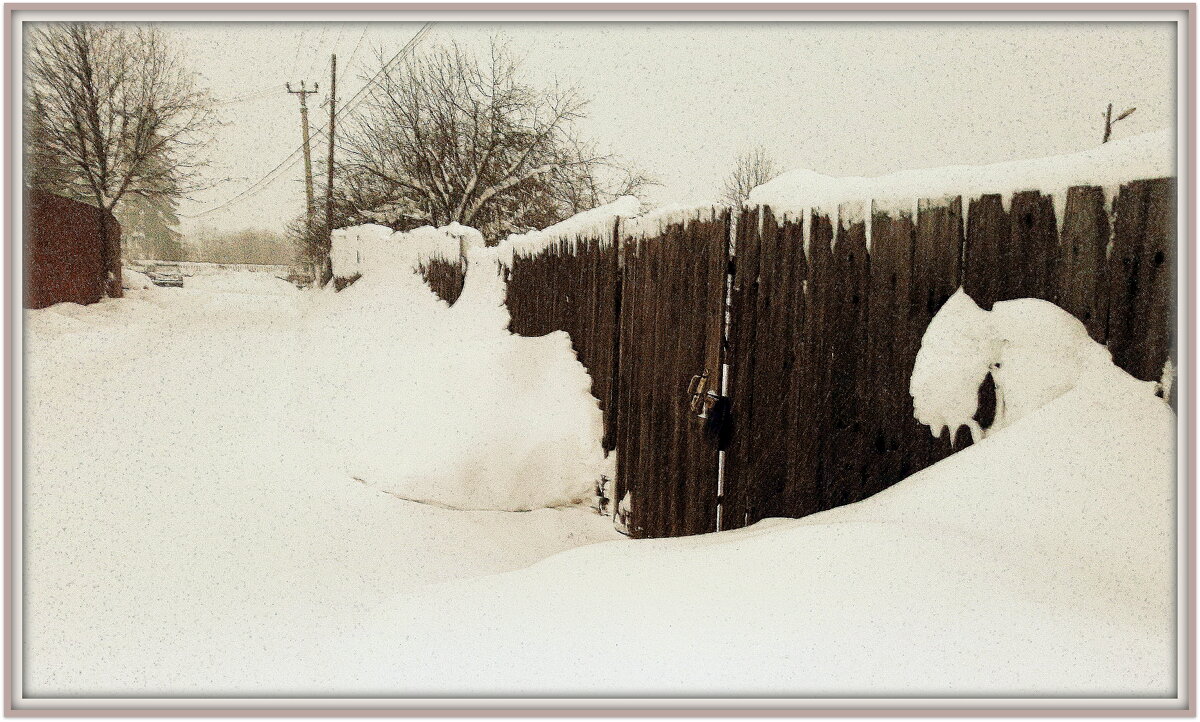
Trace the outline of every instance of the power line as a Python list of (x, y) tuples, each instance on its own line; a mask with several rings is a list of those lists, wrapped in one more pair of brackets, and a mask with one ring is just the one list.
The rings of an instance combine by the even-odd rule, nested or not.
[(271, 88), (254, 91), (226, 99), (220, 99), (213, 101), (215, 105), (221, 106), (234, 104), (264, 98), (273, 95), (277, 92), (277, 88), (273, 85)]
[[(243, 198), (258, 192), (278, 179), (281, 171), (285, 171), (301, 157), (305, 147), (303, 143), (263, 176), (242, 191), (218, 205), (191, 215), (181, 215), (186, 218), (192, 219), (202, 217), (222, 209)], [(334, 113), (334, 117), (350, 112), (365, 95), (368, 89), (379, 80), (392, 64), (409, 51), (424, 37), (433, 26), (433, 22), (427, 22), (418, 31), (399, 51), (380, 68), (376, 73), (350, 100)], [(316, 131), (312, 141), (327, 134), (326, 127)]]
[(354, 48), (346, 65), (346, 70), (348, 73), (352, 65), (368, 29), (369, 25), (364, 24), (363, 30)]
[[(377, 82), (390, 67), (394, 63), (424, 37), (434, 24), (430, 22), (424, 25), (405, 46), (383, 65), (368, 82), (361, 87), (337, 112), (338, 117), (344, 113), (351, 112), (364, 97), (369, 88)], [(325, 128), (317, 131), (318, 135), (325, 134)]]
[(310, 64), (305, 75), (312, 75), (314, 70), (317, 66), (318, 61), (324, 54), (324, 47), (329, 30), (329, 24), (323, 24), (320, 36), (319, 36), (315, 50), (311, 54)]
[(297, 42), (296, 53), (292, 64), (294, 68), (299, 63), (301, 50), (303, 46), (304, 37), (308, 34), (308, 28), (303, 29)]

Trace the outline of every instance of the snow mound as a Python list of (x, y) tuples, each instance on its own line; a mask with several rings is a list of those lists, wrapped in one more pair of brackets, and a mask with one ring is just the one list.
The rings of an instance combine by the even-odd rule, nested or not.
[[(343, 614), (368, 610), (399, 591), (524, 567), (562, 549), (619, 537), (609, 520), (585, 508), (464, 512), (402, 501), (348, 479), (344, 460), (325, 453), (332, 417), (324, 405), (353, 366), (338, 375), (315, 377), (308, 369), (335, 329), (303, 327), (301, 312), (319, 306), (326, 293), (247, 295), (184, 289), (130, 290), (125, 297), (87, 305), (63, 304), (24, 313), (24, 472), (24, 692), (39, 697), (269, 696), (318, 688), (327, 676), (316, 644)], [(403, 357), (402, 374), (438, 377), (440, 357), (423, 360), (423, 342), (396, 338), (385, 332), (378, 339)], [(367, 384), (354, 382), (344, 390), (347, 404)], [(394, 406), (390, 415), (411, 415), (405, 406)], [(391, 378), (373, 380), (386, 389)]]
[(439, 228), (425, 226), (406, 232), (394, 232), (386, 226), (368, 224), (333, 230), (330, 255), (335, 278), (350, 278), (367, 273), (379, 273), (403, 276), (422, 263), (433, 259), (457, 261), (471, 248), (484, 246), (484, 239), (478, 230), (456, 223)]
[(1065, 206), (1067, 188), (1078, 185), (1103, 186), (1110, 189), (1109, 194), (1121, 183), (1137, 179), (1175, 176), (1175, 135), (1169, 128), (1112, 142), (1075, 154), (978, 166), (954, 166), (909, 170), (878, 177), (831, 177), (806, 169), (788, 171), (753, 189), (749, 196), (748, 205), (768, 205), (785, 216), (791, 209), (819, 208), (831, 210), (846, 202), (891, 201), (961, 195), (965, 199), (992, 193), (1009, 194), (1024, 190), (1037, 190), (1054, 196), (1060, 220)]
[[(403, 498), (452, 508), (518, 511), (590, 503), (603, 466), (601, 414), (587, 372), (575, 356), (565, 331), (538, 338), (523, 338), (509, 333), (504, 283), (496, 249), (483, 247), (481, 236), (466, 227), (426, 228), (396, 234), (362, 226), (345, 231), (343, 251), (357, 243), (363, 254), (355, 267), (363, 277), (340, 292), (315, 293), (307, 315), (316, 376), (314, 387), (324, 390), (321, 412), (326, 421), (328, 453), (339, 459), (348, 476)], [(461, 240), (465, 240), (468, 265), (463, 291), (452, 308), (437, 298), (414, 269), (419, 260), (450, 247), (457, 259)]]
[[(1167, 404), (1115, 366), (1094, 363), (1072, 389), (1010, 421), (1007, 429), (861, 502), (797, 520), (769, 520), (744, 529), (695, 537), (602, 544), (563, 553), (520, 572), (399, 596), (361, 618), (357, 633), (331, 662), (338, 670), (331, 687), (391, 695), (523, 693), (531, 696), (648, 695), (826, 696), (1168, 696), (1175, 690), (1175, 417)], [(1006, 387), (1034, 398), (1051, 396), (1038, 368), (1052, 361), (1031, 359)], [(1051, 317), (1046, 326), (1065, 328), (1045, 307), (1011, 314)], [(1054, 346), (1029, 346), (1027, 355), (1056, 353)]]
[(128, 268), (122, 268), (122, 288), (128, 290), (143, 290), (152, 288), (153, 284), (149, 277), (145, 274)]
[[(984, 311), (960, 288), (934, 317), (923, 336), (910, 381), (915, 417), (937, 436), (949, 429), (951, 439), (960, 427), (967, 426), (976, 442), (1025, 416), (1071, 390), (1084, 379), (1105, 378), (1118, 385), (1131, 383), (1153, 389), (1154, 385), (1114, 373), (1108, 349), (1092, 340), (1079, 320), (1052, 303), (1036, 299), (1021, 299), (995, 303), (992, 311)], [(978, 404), (978, 388), (990, 372), (996, 387), (996, 415), (991, 427), (984, 431), (974, 418)]]

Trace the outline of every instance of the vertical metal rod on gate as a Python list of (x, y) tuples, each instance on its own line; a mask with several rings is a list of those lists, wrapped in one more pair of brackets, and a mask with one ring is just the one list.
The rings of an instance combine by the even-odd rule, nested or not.
[[(720, 394), (729, 404), (729, 328), (732, 316), (733, 267), (736, 255), (736, 223), (733, 217), (742, 210), (731, 207), (725, 214), (725, 266), (720, 343), (719, 365), (721, 376)], [(722, 531), (723, 525), (724, 489), (726, 457), (727, 449), (718, 447), (718, 460), (716, 519), (716, 531)], [(732, 414), (732, 408), (727, 408), (725, 413)]]

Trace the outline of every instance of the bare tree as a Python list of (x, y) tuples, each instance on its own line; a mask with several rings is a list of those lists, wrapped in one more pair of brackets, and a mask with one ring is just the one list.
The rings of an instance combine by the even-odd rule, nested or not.
[(749, 197), (750, 191), (777, 176), (781, 172), (762, 146), (758, 146), (739, 156), (734, 168), (725, 179), (722, 190), (722, 198), (733, 207), (741, 207)]
[[(32, 27), (26, 41), (26, 117), (37, 116), (36, 131), (27, 135), (27, 162), (36, 167), (26, 176), (37, 188), (85, 199), (102, 209), (99, 232), (103, 242), (108, 296), (121, 296), (121, 241), (109, 242), (108, 215), (124, 197), (177, 197), (195, 185), (203, 132), (211, 126), (213, 118), (209, 96), (196, 88), (194, 80), (157, 28), (79, 22), (73, 23), (48, 23)], [(53, 158), (55, 167), (35, 169)]]
[(537, 90), (522, 80), (518, 61), (503, 44), (493, 39), (487, 54), (480, 58), (453, 44), (384, 69), (365, 102), (364, 109), (351, 123), (342, 146), (337, 201), (364, 218), (396, 226), (425, 223), (440, 225), (457, 222), (478, 227), (488, 238), (563, 218), (609, 200), (612, 193), (639, 187), (648, 181), (578, 139), (573, 124), (584, 116), (586, 101), (572, 89)]

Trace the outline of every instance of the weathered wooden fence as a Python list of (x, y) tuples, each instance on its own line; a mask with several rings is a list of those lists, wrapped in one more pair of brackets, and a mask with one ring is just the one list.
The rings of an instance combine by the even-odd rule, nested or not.
[[(567, 329), (591, 375), (606, 418), (606, 448), (618, 450), (616, 500), (628, 496), (630, 534), (641, 537), (673, 536), (740, 527), (767, 517), (799, 517), (866, 498), (970, 443), (969, 435), (936, 439), (914, 419), (907, 384), (925, 327), (960, 286), (985, 309), (999, 301), (1030, 296), (1054, 302), (1081, 319), (1096, 340), (1107, 344), (1116, 363), (1140, 379), (1158, 381), (1175, 357), (1175, 181), (1166, 177), (1124, 184), (1109, 209), (1102, 188), (1071, 187), (1060, 220), (1052, 197), (1036, 191), (1015, 193), (1006, 207), (1001, 196), (937, 198), (884, 204), (867, 201), (805, 212), (800, 217), (778, 216), (767, 207), (741, 212), (731, 235), (729, 212), (698, 214), (647, 232), (628, 233), (615, 223), (612, 237), (563, 242), (512, 263), (508, 294), (513, 331), (529, 336)], [(994, 400), (989, 378), (981, 388), (980, 423), (988, 427)]]
[(615, 443), (615, 415), (611, 410), (615, 402), (619, 332), (622, 296), (617, 244), (611, 231), (603, 235), (561, 241), (532, 256), (517, 256), (509, 269), (507, 300), (513, 332), (524, 336), (541, 336), (556, 330), (565, 330), (570, 334), (576, 353), (593, 378), (592, 394), (599, 400), (605, 421), (604, 447), (611, 452)]
[(422, 261), (418, 266), (418, 270), (432, 291), (440, 298), (449, 304), (453, 304), (458, 298), (462, 291), (465, 279), (466, 263), (462, 260), (450, 260), (435, 258)]

